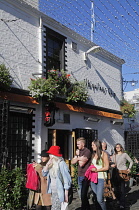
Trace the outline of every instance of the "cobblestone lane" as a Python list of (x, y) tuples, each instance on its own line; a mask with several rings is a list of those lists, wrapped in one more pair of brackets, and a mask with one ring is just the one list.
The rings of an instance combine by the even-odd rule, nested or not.
[[(125, 210), (139, 210), (139, 186), (136, 186), (136, 185), (129, 189), (129, 190), (126, 196), (126, 206)], [(69, 205), (69, 210), (80, 210), (80, 200), (76, 191), (75, 190), (73, 199), (72, 204)], [(118, 210), (120, 209), (118, 204), (116, 203), (118, 202), (112, 201), (108, 201), (110, 202), (106, 202), (107, 208), (107, 210)], [(92, 201), (92, 198), (89, 199), (91, 210), (95, 210), (95, 207)]]

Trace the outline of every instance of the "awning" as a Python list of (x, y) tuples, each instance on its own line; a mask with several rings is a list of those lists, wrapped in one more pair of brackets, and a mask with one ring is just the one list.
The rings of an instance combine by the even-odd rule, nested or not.
[(6, 92), (0, 91), (0, 99), (6, 100), (20, 102), (25, 103), (36, 104), (40, 104), (32, 97), (23, 95), (11, 93), (10, 92)]
[(120, 119), (122, 119), (122, 115), (109, 112), (107, 112), (99, 110), (92, 109), (88, 108), (80, 107), (74, 105), (66, 104), (58, 102), (56, 102), (56, 107), (57, 107), (64, 110), (69, 110), (77, 112), (90, 114), (100, 116), (111, 118)]

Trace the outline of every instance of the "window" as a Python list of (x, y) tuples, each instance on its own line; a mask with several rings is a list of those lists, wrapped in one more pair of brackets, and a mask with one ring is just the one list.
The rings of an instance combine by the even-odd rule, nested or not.
[(64, 123), (70, 124), (70, 114), (63, 114)]
[(45, 52), (44, 58), (46, 58), (46, 73), (47, 71), (48, 70), (54, 69), (56, 70), (60, 70), (64, 69), (65, 71), (65, 37), (58, 33), (48, 28), (46, 28), (45, 35), (44, 48), (46, 49)]
[(72, 43), (72, 47), (73, 51), (77, 52), (77, 43), (73, 42)]

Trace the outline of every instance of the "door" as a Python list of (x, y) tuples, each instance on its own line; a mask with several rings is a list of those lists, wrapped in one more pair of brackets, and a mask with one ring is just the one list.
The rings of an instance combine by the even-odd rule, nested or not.
[(70, 149), (69, 148), (71, 136), (71, 133), (72, 135), (71, 131), (67, 130), (62, 130), (56, 129), (58, 130), (53, 130), (49, 129), (48, 132), (48, 146), (47, 150), (48, 148), (49, 150), (50, 146), (55, 145), (60, 146), (61, 150), (61, 152), (65, 161), (68, 165), (70, 169), (69, 153)]

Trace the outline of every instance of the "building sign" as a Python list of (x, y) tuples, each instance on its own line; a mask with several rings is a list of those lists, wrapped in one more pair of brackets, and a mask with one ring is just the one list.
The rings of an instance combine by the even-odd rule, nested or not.
[(105, 94), (105, 95), (108, 94), (112, 97), (115, 98), (116, 96), (116, 95), (110, 87), (109, 88), (103, 87), (98, 83), (94, 84), (89, 80), (88, 79), (84, 79), (86, 85), (88, 89), (90, 89), (94, 91), (94, 92), (99, 91)]

